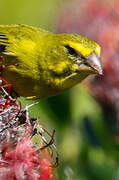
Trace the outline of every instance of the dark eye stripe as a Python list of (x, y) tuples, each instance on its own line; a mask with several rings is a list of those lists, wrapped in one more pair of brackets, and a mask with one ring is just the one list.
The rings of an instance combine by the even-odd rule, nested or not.
[(68, 51), (69, 54), (76, 57), (78, 56), (78, 54), (73, 48), (68, 45), (65, 46), (65, 47)]

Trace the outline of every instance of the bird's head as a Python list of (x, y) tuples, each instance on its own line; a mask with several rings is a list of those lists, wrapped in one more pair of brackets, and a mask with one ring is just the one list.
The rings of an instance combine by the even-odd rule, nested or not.
[(48, 63), (47, 67), (48, 67), (50, 73), (51, 81), (57, 86), (63, 89), (66, 89), (78, 83), (90, 74), (102, 74), (102, 69), (100, 59), (100, 53), (101, 49), (99, 45), (95, 42), (90, 40), (85, 37), (75, 34), (55, 34), (57, 35), (53, 35), (53, 41), (49, 41), (50, 43), (49, 47), (47, 49), (47, 54), (49, 58), (47, 62)]
[(101, 64), (100, 59), (101, 48), (100, 47), (97, 43), (86, 38), (78, 35), (74, 35), (72, 36), (76, 37), (77, 41), (67, 40), (69, 41), (64, 42), (64, 46), (66, 49), (67, 57), (73, 62), (76, 69), (76, 71), (82, 72), (81, 71), (89, 72), (89, 74), (102, 74), (102, 68)]

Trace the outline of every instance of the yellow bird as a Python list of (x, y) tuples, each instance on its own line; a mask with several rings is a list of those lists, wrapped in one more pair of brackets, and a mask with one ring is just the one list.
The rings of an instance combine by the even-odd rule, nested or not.
[[(3, 56), (5, 64), (11, 64), (3, 70), (2, 76), (9, 83), (13, 85), (15, 91), (21, 96), (31, 99), (45, 98), (56, 95), (75, 85), (85, 79), (88, 75), (93, 74), (102, 74), (102, 69), (100, 61), (100, 47), (97, 43), (82, 36), (77, 34), (55, 34), (42, 29), (26, 25), (0, 25), (0, 56)], [(15, 63), (18, 66), (14, 66)]]

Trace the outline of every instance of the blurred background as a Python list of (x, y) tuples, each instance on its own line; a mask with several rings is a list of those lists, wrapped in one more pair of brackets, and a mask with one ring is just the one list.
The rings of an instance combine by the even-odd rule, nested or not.
[[(59, 155), (60, 162), (58, 168), (56, 169), (57, 179), (62, 180), (119, 180), (119, 1), (117, 0), (44, 0), (0, 0), (0, 24), (19, 24), (23, 23), (46, 29), (58, 33), (78, 33), (98, 42), (102, 48), (102, 55), (101, 59), (103, 64), (104, 76), (93, 76), (88, 78), (82, 83), (58, 96), (50, 98), (46, 100), (40, 100), (38, 105), (30, 109), (30, 113), (32, 117), (40, 117), (40, 124), (51, 133), (55, 129), (56, 131), (55, 140)], [(24, 105), (33, 103), (33, 101), (27, 101), (23, 98), (20, 98)]]

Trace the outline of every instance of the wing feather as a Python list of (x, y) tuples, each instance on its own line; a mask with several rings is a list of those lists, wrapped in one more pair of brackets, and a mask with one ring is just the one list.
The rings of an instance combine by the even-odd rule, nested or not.
[(34, 39), (34, 35), (38, 33), (35, 32), (38, 32), (38, 29), (34, 27), (26, 25), (0, 25), (0, 54), (4, 54), (10, 56), (10, 55), (13, 56), (17, 56), (17, 47), (19, 46), (19, 42), (24, 40), (28, 41), (26, 40), (31, 40), (31, 44)]

